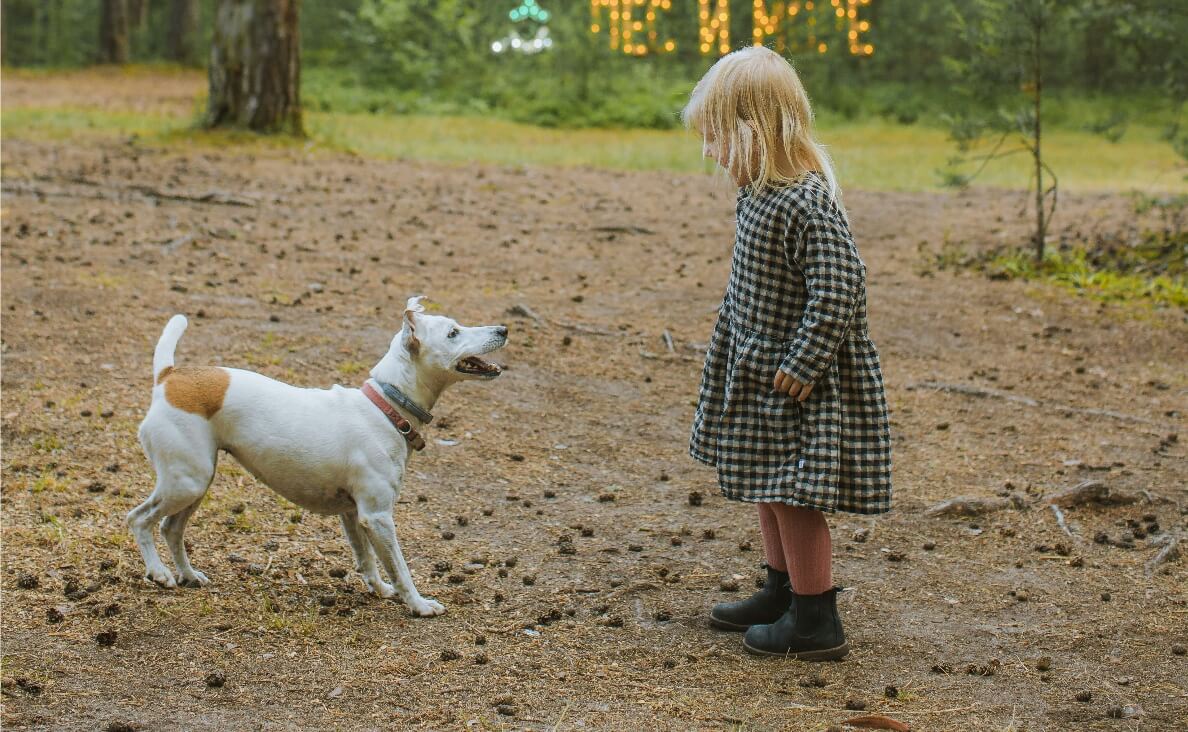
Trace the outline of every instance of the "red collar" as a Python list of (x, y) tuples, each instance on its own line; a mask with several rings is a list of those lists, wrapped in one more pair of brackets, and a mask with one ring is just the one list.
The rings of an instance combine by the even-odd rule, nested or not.
[(412, 449), (416, 451), (424, 450), (426, 444), (423, 438), (411, 423), (406, 419), (379, 394), (369, 383), (365, 383), (361, 388), (362, 393), (377, 407), (381, 410), (395, 428), (406, 440)]

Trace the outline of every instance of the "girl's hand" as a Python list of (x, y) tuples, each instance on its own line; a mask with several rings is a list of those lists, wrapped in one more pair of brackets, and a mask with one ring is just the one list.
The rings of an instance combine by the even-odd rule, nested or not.
[(786, 393), (790, 398), (794, 398), (801, 402), (805, 401), (808, 397), (813, 389), (813, 385), (799, 382), (782, 370), (778, 370), (774, 382), (774, 388), (776, 392), (782, 393)]

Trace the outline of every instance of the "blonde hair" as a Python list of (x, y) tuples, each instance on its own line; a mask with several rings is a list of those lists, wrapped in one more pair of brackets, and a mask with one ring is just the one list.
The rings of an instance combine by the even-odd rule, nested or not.
[[(732, 52), (716, 62), (694, 88), (682, 113), (682, 120), (687, 128), (695, 129), (707, 141), (712, 138), (716, 144), (729, 146), (727, 170), (734, 170), (736, 164), (751, 165), (750, 160), (758, 164), (749, 181), (754, 190), (761, 191), (769, 186), (792, 183), (806, 172), (815, 171), (822, 175), (836, 204), (841, 208), (840, 192), (832, 162), (825, 148), (813, 138), (811, 106), (801, 80), (791, 65), (776, 52), (760, 45)], [(782, 151), (795, 167), (794, 171), (778, 170), (776, 151)]]

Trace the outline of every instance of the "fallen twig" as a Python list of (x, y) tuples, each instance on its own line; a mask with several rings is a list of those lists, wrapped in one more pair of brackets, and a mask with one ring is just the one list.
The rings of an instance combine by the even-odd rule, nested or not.
[(654, 583), (646, 581), (642, 581), (617, 589), (606, 596), (607, 601), (613, 600), (626, 594), (640, 591), (660, 589)]
[(643, 227), (632, 225), (613, 225), (611, 226), (600, 226), (592, 227), (591, 231), (614, 233), (625, 233), (651, 235), (655, 233), (654, 231)]
[(844, 724), (855, 727), (871, 729), (879, 729), (892, 730), (896, 732), (910, 732), (911, 728), (909, 724), (900, 721), (883, 715), (874, 714), (856, 717), (845, 720)]
[(1010, 508), (1021, 508), (1027, 504), (1022, 495), (1016, 493), (1008, 497), (980, 497), (964, 496), (952, 498), (935, 505), (925, 510), (925, 515), (930, 517), (949, 516), (974, 516)]
[(1053, 503), (1049, 505), (1055, 516), (1058, 524), (1065, 533), (1071, 537), (1074, 535), (1067, 524), (1063, 513), (1059, 506)]
[(1046, 504), (1068, 508), (1090, 503), (1121, 505), (1136, 503), (1139, 499), (1138, 494), (1112, 490), (1103, 482), (1095, 480), (1089, 480), (1072, 487), (1044, 497), (1042, 501)]
[(667, 349), (670, 354), (675, 352), (673, 340), (671, 335), (669, 331), (665, 329), (662, 334), (662, 338), (665, 344)]
[(1145, 570), (1147, 577), (1151, 577), (1160, 566), (1168, 562), (1176, 559), (1180, 556), (1179, 543), (1179, 537), (1167, 535), (1163, 548), (1151, 559), (1145, 564)]
[(1071, 414), (1104, 417), (1124, 421), (1150, 425), (1167, 428), (1166, 424), (1134, 415), (1096, 408), (1082, 408), (1058, 404), (1044, 403), (1032, 398), (1019, 395), (1004, 391), (961, 384), (952, 384), (940, 382), (919, 382), (906, 386), (908, 390), (927, 389), (975, 397), (998, 399), (1031, 407), (1048, 409), (1063, 414)]
[[(30, 185), (28, 181), (18, 180), (9, 180), (4, 182), (3, 191), (13, 193), (30, 194), (45, 197), (93, 198), (106, 199), (116, 198), (119, 193), (135, 193), (163, 200), (173, 200), (198, 203), (247, 207), (255, 207), (258, 203), (253, 199), (226, 192), (213, 190), (202, 194), (193, 194), (165, 191), (145, 185), (137, 184), (124, 187), (105, 185), (101, 186), (85, 179), (73, 179), (72, 182), (95, 187), (99, 190), (93, 194), (60, 189), (54, 190), (40, 188)], [(103, 193), (108, 189), (112, 190), (112, 194)]]
[(517, 304), (507, 309), (507, 314), (514, 316), (518, 316), (527, 317), (538, 323), (542, 323), (542, 318), (526, 305), (522, 304)]

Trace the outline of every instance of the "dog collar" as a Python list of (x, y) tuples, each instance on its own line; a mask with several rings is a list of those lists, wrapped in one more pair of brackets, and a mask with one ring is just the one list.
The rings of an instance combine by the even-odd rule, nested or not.
[(416, 418), (424, 424), (428, 424), (432, 422), (433, 418), (432, 414), (418, 405), (409, 397), (392, 384), (376, 380), (386, 397), (400, 406), (405, 408)]
[(381, 410), (395, 428), (406, 440), (411, 448), (416, 451), (424, 450), (426, 444), (423, 438), (411, 423), (407, 420), (380, 395), (368, 382), (361, 387), (362, 392), (375, 406)]

